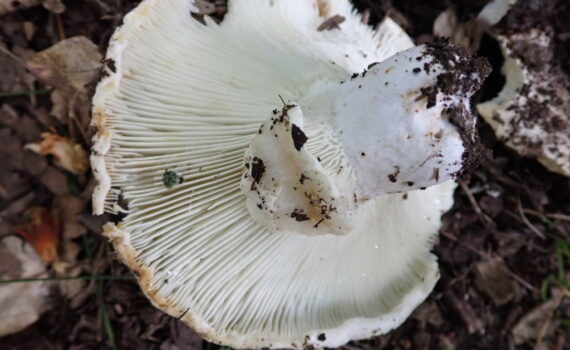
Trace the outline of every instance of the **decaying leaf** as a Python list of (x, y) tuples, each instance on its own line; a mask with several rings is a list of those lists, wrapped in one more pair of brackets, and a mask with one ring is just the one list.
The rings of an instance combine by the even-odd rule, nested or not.
[[(50, 284), (46, 282), (34, 282), (32, 283), (12, 283), (0, 284), (0, 337), (20, 331), (38, 320), (39, 316), (50, 307), (48, 297)], [(24, 278), (37, 278), (46, 277), (44, 264), (31, 246), (15, 236), (6, 237), (0, 241), (0, 280), (10, 280)]]
[(553, 314), (560, 304), (565, 296), (563, 291), (555, 289), (552, 294), (552, 297), (547, 301), (539, 305), (523, 316), (513, 328), (512, 333), (515, 344), (519, 345), (532, 340), (544, 338), (553, 333), (558, 325), (558, 321), (553, 318)]
[(57, 165), (66, 170), (79, 175), (84, 174), (88, 168), (88, 154), (81, 146), (68, 138), (47, 132), (41, 134), (42, 138), (42, 142), (25, 145), (25, 148), (42, 155), (51, 155), (55, 157)]
[(61, 41), (51, 47), (32, 56), (26, 63), (27, 68), (37, 78), (46, 84), (56, 88), (51, 94), (53, 105), (51, 114), (60, 121), (68, 126), (70, 136), (73, 140), (82, 138), (84, 142), (89, 143), (91, 138), (86, 133), (90, 120), (90, 107), (89, 84), (97, 80), (101, 67), (102, 56), (99, 52), (97, 46), (86, 37), (78, 36)]
[(57, 248), (60, 237), (60, 226), (59, 217), (56, 213), (50, 212), (47, 209), (39, 207), (31, 207), (26, 213), (29, 220), (27, 223), (13, 227), (13, 231), (25, 238), (34, 248), (46, 264), (50, 264), (59, 260)]
[(476, 276), (475, 283), (479, 289), (488, 295), (492, 300), (494, 304), (498, 306), (503, 305), (511, 301), (518, 293), (518, 286), (505, 266), (503, 260), (500, 258), (494, 258), (486, 261), (479, 262), (476, 266)]
[(63, 0), (43, 0), (43, 6), (48, 10), (53, 13), (58, 14), (65, 12), (66, 8), (62, 1)]
[[(75, 261), (74, 262), (59, 261), (53, 264), (54, 271), (58, 277), (76, 277), (82, 274), (82, 268), (77, 264), (73, 255), (78, 255), (80, 248), (76, 244), (70, 241), (66, 241), (64, 250), (68, 253), (64, 255), (71, 255), (65, 258)], [(61, 294), (70, 300), (73, 307), (78, 307), (78, 302), (74, 300), (82, 293), (86, 285), (86, 281), (77, 279), (79, 280), (70, 280), (58, 281), (59, 290)], [(84, 297), (77, 301), (84, 301)]]
[[(89, 199), (68, 195), (56, 197), (56, 207), (61, 211), (62, 229), (62, 236), (64, 240), (75, 239), (87, 233), (87, 229), (79, 222), (79, 215), (85, 210), (87, 200)], [(64, 260), (68, 261), (70, 260), (66, 259)]]
[(53, 166), (48, 166), (38, 179), (39, 182), (44, 186), (52, 193), (56, 195), (65, 195), (69, 193), (69, 187), (68, 178), (65, 173), (61, 170)]
[(12, 0), (0, 0), (0, 16), (10, 12), (16, 11), (32, 7), (40, 4), (42, 0), (20, 0), (16, 1)]
[(50, 115), (54, 117), (60, 121), (65, 121), (69, 119), (67, 117), (69, 108), (68, 104), (68, 94), (64, 91), (55, 89), (57, 90), (52, 91), (50, 95), (50, 99), (52, 103), (51, 112), (50, 110)]
[[(0, 39), (0, 92), (6, 92), (32, 90), (34, 89), (35, 78), (27, 71), (21, 61), (33, 55), (35, 51), (19, 46), (13, 46), (9, 49)], [(0, 8), (1, 6), (2, 0), (0, 0)]]
[(61, 41), (49, 48), (36, 54), (29, 59), (26, 64), (28, 69), (39, 79), (45, 83), (52, 86), (66, 91), (73, 90), (85, 91), (87, 85), (96, 79), (100, 70), (102, 57), (98, 50), (97, 46), (84, 36), (78, 36)]

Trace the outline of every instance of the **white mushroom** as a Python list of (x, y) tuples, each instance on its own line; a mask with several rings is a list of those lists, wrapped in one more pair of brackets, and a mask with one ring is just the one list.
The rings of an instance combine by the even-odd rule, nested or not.
[(506, 84), (494, 99), (477, 105), (478, 111), (493, 128), (498, 138), (522, 155), (536, 158), (549, 170), (570, 176), (570, 94), (569, 90), (570, 82), (567, 75), (562, 72), (560, 67), (552, 63), (553, 45), (552, 33), (536, 29), (530, 31), (506, 34), (495, 33), (494, 37), (498, 40), (504, 57), (502, 72), (506, 79)]
[[(412, 42), (398, 26), (387, 17), (376, 32), (363, 24), (347, 0), (232, 1), (224, 21), (219, 26), (205, 16), (205, 25), (191, 17), (195, 7), (190, 0), (145, 0), (125, 18), (123, 26), (113, 35), (107, 55), (107, 77), (100, 82), (94, 98), (93, 121), (98, 130), (91, 159), (98, 186), (94, 194), (94, 213), (123, 211), (127, 214), (119, 224), (107, 224), (105, 230), (122, 258), (137, 274), (142, 288), (156, 306), (185, 321), (208, 340), (240, 348), (322, 346), (331, 347), (386, 332), (398, 326), (432, 290), (438, 278), (437, 260), (430, 252), (443, 213), (452, 205), (453, 177), (471, 163), (476, 137), (469, 99), (489, 71), (483, 62), (470, 59), (445, 42), (412, 48)], [(334, 17), (337, 28), (329, 29), (322, 23)], [(128, 201), (128, 209), (118, 206), (119, 196)]]

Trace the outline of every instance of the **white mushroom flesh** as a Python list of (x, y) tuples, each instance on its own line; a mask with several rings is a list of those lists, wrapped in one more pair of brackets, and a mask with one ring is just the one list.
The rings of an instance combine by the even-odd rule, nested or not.
[[(371, 65), (360, 74), (353, 74), (347, 81), (317, 83), (308, 94), (300, 99), (300, 106), (290, 105), (274, 110), (271, 118), (264, 123), (252, 140), (246, 156), (246, 170), (241, 185), (251, 215), (271, 231), (287, 230), (304, 234), (347, 234), (354, 227), (353, 216), (359, 205), (382, 195), (424, 188), (449, 180), (462, 170), (467, 160), (468, 146), (476, 143), (475, 121), (470, 109), (470, 97), (480, 85), (482, 77), (488, 73), (484, 63), (471, 61), (442, 43), (425, 46), (418, 46), (399, 53), (380, 63)], [(434, 56), (432, 51), (446, 51), (441, 57)], [(479, 64), (484, 69), (483, 76), (475, 67)], [(319, 163), (325, 159), (330, 166), (326, 167)]]
[[(123, 260), (137, 273), (142, 288), (154, 304), (191, 325), (206, 339), (239, 348), (319, 346), (336, 347), (349, 341), (384, 333), (400, 325), (418, 304), (425, 299), (439, 278), (435, 255), (430, 253), (443, 213), (450, 208), (455, 185), (451, 180), (420, 190), (398, 193), (413, 188), (386, 180), (388, 173), (369, 181), (361, 174), (352, 181), (349, 174), (370, 167), (380, 173), (370, 161), (360, 161), (342, 137), (327, 135), (327, 126), (316, 126), (325, 116), (315, 102), (319, 91), (326, 97), (342, 79), (347, 89), (356, 87), (351, 75), (412, 46), (412, 42), (398, 26), (387, 17), (376, 32), (364, 24), (346, 0), (230, 1), (228, 14), (219, 26), (206, 16), (204, 25), (189, 14), (196, 9), (189, 0), (145, 0), (125, 18), (123, 26), (113, 35), (107, 55), (107, 76), (100, 83), (94, 98), (93, 121), (98, 130), (91, 159), (98, 186), (94, 195), (94, 212), (125, 210), (126, 215), (118, 225), (108, 224), (105, 229)], [(327, 235), (291, 231), (286, 222), (278, 232), (250, 214), (242, 180), (248, 155), (254, 156), (257, 131), (269, 127), (273, 110), (284, 108), (279, 96), (295, 106), (287, 116), (309, 137), (301, 153), (292, 153), (298, 163), (322, 182), (318, 190), (325, 195), (363, 194), (356, 204), (351, 200), (352, 213), (337, 219), (349, 232), (329, 231)], [(419, 114), (406, 117), (421, 120), (416, 127), (401, 120), (404, 131), (395, 126), (394, 133), (412, 134), (428, 143), (432, 136), (420, 134), (443, 130), (446, 141), (442, 148), (453, 164), (462, 151), (450, 149), (453, 144), (459, 146), (456, 129), (441, 116), (445, 94), (435, 93), (437, 107), (428, 112), (425, 98), (414, 102), (396, 94), (406, 92), (404, 82), (392, 96), (399, 104), (393, 112), (402, 115), (404, 108), (425, 106)], [(391, 163), (386, 167), (401, 164), (405, 177), (429, 185), (441, 182), (457, 170), (458, 164), (441, 171), (439, 180), (428, 178), (433, 169), (412, 169), (404, 163)], [(429, 85), (432, 78), (408, 72), (413, 96), (424, 83)], [(336, 29), (317, 31), (322, 22), (337, 14), (346, 18)], [(182, 181), (169, 188), (162, 181), (166, 170), (179, 174)], [(358, 132), (339, 122), (331, 131)], [(272, 166), (268, 171), (284, 175), (288, 170)], [(371, 102), (380, 111), (392, 112), (387, 106)], [(128, 208), (118, 208), (119, 196), (128, 202)], [(451, 102), (465, 104), (464, 96), (455, 96)], [(382, 71), (371, 78), (382, 80)], [(366, 149), (377, 160), (385, 159)], [(337, 173), (344, 162), (347, 170)], [(280, 129), (283, 136), (292, 130)], [(413, 159), (422, 159), (419, 151)]]
[[(567, 75), (548, 62), (553, 51), (552, 34), (534, 28), (529, 32), (508, 35), (498, 34), (494, 35), (499, 43), (505, 60), (502, 69), (506, 79), (505, 86), (494, 99), (477, 105), (478, 111), (491, 126), (498, 138), (522, 155), (535, 158), (550, 170), (570, 177), (570, 94), (569, 90), (570, 82)], [(542, 62), (524, 62), (520, 54), (514, 51), (514, 47), (530, 53), (529, 56), (539, 56)]]

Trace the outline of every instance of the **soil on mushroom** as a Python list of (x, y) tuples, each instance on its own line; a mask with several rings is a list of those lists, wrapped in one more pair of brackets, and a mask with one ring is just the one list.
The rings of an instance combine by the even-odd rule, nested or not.
[[(535, 308), (555, 299), (560, 263), (568, 270), (570, 258), (564, 260), (556, 251), (564, 247), (570, 251), (570, 191), (567, 178), (547, 171), (537, 161), (519, 156), (496, 139), (490, 127), (480, 120), (479, 129), (482, 142), (494, 154), (467, 177), (459, 180), (453, 209), (444, 216), (444, 223), (435, 252), (440, 260), (441, 278), (434, 292), (402, 326), (390, 334), (369, 340), (347, 344), (346, 349), (569, 349), (570, 300), (566, 297), (554, 309), (542, 314), (536, 313)], [(86, 282), (76, 305), (61, 294), (54, 293), (50, 302), (54, 305), (39, 321), (20, 332), (0, 338), (0, 349), (217, 349), (221, 347), (205, 342), (179, 321), (152, 307), (133, 280)], [(23, 218), (25, 209), (33, 205), (51, 208), (63, 196), (72, 195), (87, 201), (92, 184), (88, 178), (66, 177), (48, 180), (35, 172), (33, 167), (22, 167), (23, 144), (39, 138), (39, 131), (55, 130), (70, 134), (71, 127), (46, 116), (53, 105), (48, 95), (37, 95), (33, 101), (28, 96), (0, 97), (0, 130), (10, 135), (0, 152), (0, 237), (13, 234), (10, 228)], [(65, 1), (66, 11), (60, 14), (51, 13), (41, 6), (19, 11), (0, 17), (0, 39), (7, 49), (23, 57), (27, 50), (42, 51), (66, 37), (84, 35), (96, 44), (102, 53), (113, 30), (134, 4), (124, 0), (87, 0), (83, 1)], [(385, 1), (354, 0), (355, 7), (369, 15), (370, 23), (374, 25), (388, 14), (403, 26), (418, 43), (431, 39), (433, 19), (450, 5), (454, 4), (461, 20), (472, 18), (489, 0), (412, 0)], [(554, 56), (563, 62), (563, 74), (570, 74), (570, 26), (570, 3), (566, 0), (518, 0), (525, 3), (530, 14), (513, 17), (512, 23), (521, 26), (550, 26), (559, 33)], [(75, 240), (80, 249), (77, 260), (83, 274), (130, 276), (99, 233), (100, 220), (89, 218), (87, 208), (79, 214), (87, 232)], [(489, 98), (500, 89), (500, 73), (495, 69), (478, 98)], [(487, 38), (482, 41), (481, 53), (488, 57), (494, 68), (500, 67), (496, 46)], [(220, 21), (225, 11), (225, 1), (213, 0), (205, 8)], [(25, 193), (34, 193), (34, 199), (19, 209), (11, 205)], [(0, 88), (20, 79), (19, 73), (9, 72), (1, 77)], [(528, 315), (539, 316), (523, 335), (517, 333)], [(0, 64), (12, 64), (12, 59), (0, 51)], [(325, 30), (337, 30), (337, 19), (330, 21)], [(293, 212), (297, 220), (305, 220), (305, 213)], [(110, 70), (116, 69), (114, 62), (105, 62)], [(25, 122), (10, 124), (11, 119)]]

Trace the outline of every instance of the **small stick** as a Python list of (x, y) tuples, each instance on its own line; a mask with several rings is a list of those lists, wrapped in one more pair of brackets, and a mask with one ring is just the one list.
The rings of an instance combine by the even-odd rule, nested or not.
[(523, 207), (521, 202), (520, 197), (517, 197), (517, 210), (522, 220), (531, 230), (533, 232), (542, 239), (546, 239), (546, 238), (543, 233), (530, 222), (524, 213)]
[(496, 225), (494, 221), (482, 211), (476, 200), (466, 184), (463, 180), (459, 178), (456, 180), (461, 187), (463, 191), (466, 195), (473, 208), (481, 221), (486, 227), (491, 229), (494, 231)]
[(55, 14), (55, 20), (58, 32), (58, 34), (60, 38), (60, 40), (64, 40), (66, 37), (61, 17), (59, 14)]

